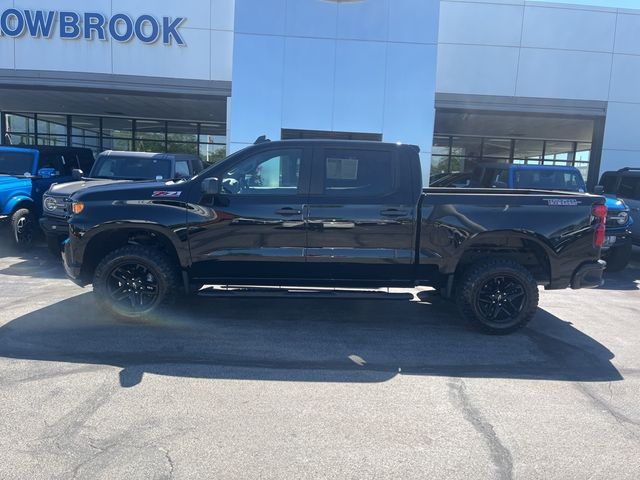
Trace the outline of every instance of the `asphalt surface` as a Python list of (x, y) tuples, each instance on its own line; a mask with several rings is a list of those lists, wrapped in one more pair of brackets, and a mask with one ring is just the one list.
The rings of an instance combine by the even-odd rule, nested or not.
[(507, 337), (484, 337), (459, 320), (453, 307), (422, 290), (350, 294), (326, 292), (321, 297), (225, 293), (194, 300), (144, 326), (119, 324), (95, 308), (90, 290), (77, 287), (65, 279), (61, 267), (42, 248), (23, 256), (0, 250), (0, 479), (93, 478), (101, 479), (194, 478), (355, 478), (567, 478), (640, 479), (640, 252), (636, 251), (633, 265), (623, 273), (607, 276), (607, 284), (598, 290), (542, 292), (540, 310), (528, 329)]

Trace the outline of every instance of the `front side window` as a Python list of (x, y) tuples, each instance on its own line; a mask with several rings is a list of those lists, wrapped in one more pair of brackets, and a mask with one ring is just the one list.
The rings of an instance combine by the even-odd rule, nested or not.
[(618, 195), (623, 198), (640, 199), (640, 177), (623, 176), (621, 179)]
[(260, 153), (243, 160), (226, 172), (222, 179), (222, 188), (224, 193), (233, 195), (242, 194), (279, 194), (296, 195), (300, 186), (300, 170), (303, 153), (302, 149), (285, 149)]
[(34, 155), (31, 153), (7, 151), (0, 151), (0, 175), (7, 175), (28, 176), (33, 174), (32, 169), (33, 169)]
[(67, 157), (60, 154), (41, 154), (39, 165), (39, 170), (45, 169), (51, 171), (51, 176), (70, 176), (73, 168), (77, 168), (77, 163), (72, 156)]
[(330, 195), (339, 196), (343, 195), (354, 196), (378, 196), (392, 193), (394, 189), (394, 181), (392, 157), (391, 152), (359, 150), (341, 150), (326, 150), (325, 155), (325, 170), (324, 193)]

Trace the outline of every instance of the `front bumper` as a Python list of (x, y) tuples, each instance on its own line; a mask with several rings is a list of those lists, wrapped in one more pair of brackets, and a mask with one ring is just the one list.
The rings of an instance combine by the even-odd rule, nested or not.
[(69, 227), (67, 222), (65, 219), (48, 217), (44, 216), (39, 221), (41, 229), (48, 235), (52, 235), (62, 237), (67, 237)]
[(597, 262), (592, 262), (584, 264), (575, 271), (572, 278), (571, 285), (571, 289), (592, 288), (596, 288), (602, 286), (604, 282), (603, 278), (603, 273), (606, 267), (606, 262), (602, 260), (598, 260)]

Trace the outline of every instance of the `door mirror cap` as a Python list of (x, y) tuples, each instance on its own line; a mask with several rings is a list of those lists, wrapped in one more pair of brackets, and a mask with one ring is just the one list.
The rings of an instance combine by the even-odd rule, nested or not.
[(221, 190), (221, 186), (220, 182), (218, 178), (207, 178), (203, 180), (201, 185), (202, 193), (206, 195), (215, 195), (219, 194)]
[(604, 193), (604, 186), (602, 185), (596, 185), (594, 188), (594, 194), (599, 195), (603, 195)]
[(73, 169), (72, 172), (72, 178), (74, 181), (78, 181), (83, 179), (84, 175), (84, 172), (80, 169)]

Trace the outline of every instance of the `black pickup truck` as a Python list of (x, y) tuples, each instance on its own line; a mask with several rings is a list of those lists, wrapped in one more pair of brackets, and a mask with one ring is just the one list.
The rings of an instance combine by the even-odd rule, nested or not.
[(577, 193), (496, 189), (423, 189), (419, 150), (415, 146), (353, 141), (294, 140), (261, 143), (242, 150), (188, 180), (88, 186), (72, 196), (69, 234), (63, 253), (66, 272), (79, 285), (93, 284), (98, 303), (115, 315), (126, 320), (147, 319), (159, 307), (206, 284), (358, 287), (411, 287), (422, 284), (436, 287), (443, 297), (455, 299), (463, 316), (487, 333), (504, 334), (517, 330), (532, 318), (538, 306), (538, 284), (548, 289), (600, 287), (605, 263), (599, 260), (604, 235), (606, 210), (603, 197)]

